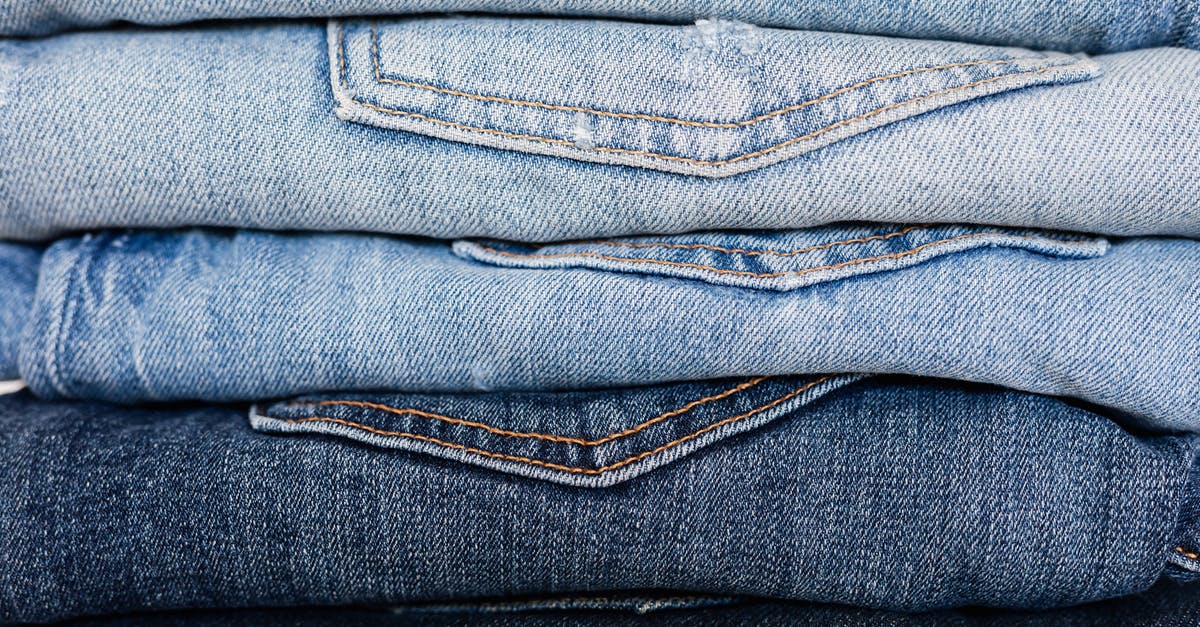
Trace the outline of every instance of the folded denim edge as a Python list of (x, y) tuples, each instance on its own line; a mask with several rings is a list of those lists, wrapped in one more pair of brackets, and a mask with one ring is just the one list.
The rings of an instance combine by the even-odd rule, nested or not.
[(78, 241), (65, 240), (52, 245), (45, 252), (39, 273), (28, 322), (23, 333), (18, 354), (18, 366), (20, 374), (30, 388), (38, 390), (39, 397), (48, 400), (70, 398), (73, 394), (63, 370), (63, 351), (72, 318), (80, 307), (82, 294), (75, 289), (76, 285), (85, 279), (88, 264), (96, 247), (95, 241), (105, 236), (86, 235)]

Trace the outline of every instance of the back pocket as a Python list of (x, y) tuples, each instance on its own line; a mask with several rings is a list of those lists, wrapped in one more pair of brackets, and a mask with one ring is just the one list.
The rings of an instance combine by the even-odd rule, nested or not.
[(838, 225), (801, 230), (750, 232), (724, 231), (667, 236), (632, 237), (550, 244), (540, 246), (498, 241), (466, 240), (454, 242), (453, 249), (459, 256), (499, 266), (534, 269), (579, 268), (657, 275), (703, 281), (720, 285), (784, 291), (855, 276), (910, 267), (938, 257), (977, 249), (997, 247), (1066, 259), (1092, 258), (1105, 254), (1109, 243), (1103, 238), (1035, 230), (955, 225), (904, 226), (871, 224), (867, 225)]
[(710, 177), (734, 175), (803, 154), (851, 136), (936, 109), (1006, 91), (1085, 80), (1097, 76), (1097, 66), (1085, 57), (947, 42), (761, 28), (724, 20), (703, 20), (687, 27), (595, 20), (447, 16), (371, 21), (330, 21), (329, 29), (330, 73), (339, 116), (345, 120), (495, 148)]
[(582, 487), (604, 487), (631, 479), (732, 436), (762, 427), (852, 382), (862, 379), (862, 375), (765, 377), (692, 382), (598, 391), (461, 394), (348, 394), (307, 396), (288, 401), (258, 406), (251, 410), (251, 425), (259, 431), (282, 434), (318, 434), (358, 441), (384, 449), (399, 449), (467, 463), (502, 472)]

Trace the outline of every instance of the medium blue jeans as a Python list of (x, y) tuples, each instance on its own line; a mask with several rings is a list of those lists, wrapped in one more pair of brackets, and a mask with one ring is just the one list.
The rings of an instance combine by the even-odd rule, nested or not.
[[(749, 595), (908, 610), (978, 605), (1018, 608), (1057, 607), (1147, 590), (1163, 574), (1186, 577), (1198, 570), (1197, 535), (1187, 513), (1196, 510), (1200, 476), (1189, 476), (1199, 442), (1195, 436), (1137, 436), (1085, 408), (1037, 395), (929, 381), (882, 379), (831, 386), (798, 377), (785, 383), (808, 389), (779, 413), (775, 387), (755, 387), (721, 397), (731, 382), (712, 381), (593, 393), (357, 396), (358, 405), (336, 395), (260, 405), (248, 423), (244, 407), (129, 408), (102, 404), (40, 401), (25, 393), (0, 398), (0, 537), (0, 620), (42, 620), (138, 610), (461, 601), (482, 598), (652, 590), (708, 595)], [(571, 482), (549, 464), (585, 465), (639, 452), (632, 471), (607, 483)], [(513, 470), (541, 463), (547, 475)], [(457, 445), (434, 453), (434, 440)], [(637, 463), (667, 457), (659, 466)]]
[(1200, 430), (1200, 317), (1200, 241), (1166, 238), (1106, 240), (1073, 234), (962, 226), (841, 225), (791, 232), (727, 232), (585, 241), (538, 246), (475, 240), (449, 242), (363, 235), (204, 231), (111, 233), (59, 241), (44, 253), (37, 290), (8, 305), (27, 308), (19, 370), (34, 391), (45, 398), (101, 399), (128, 403), (167, 400), (248, 401), (322, 391), (409, 391), (552, 390), (641, 385), (722, 377), (844, 372), (912, 374), (992, 383), (1033, 392), (1079, 398), (1114, 409), (1127, 424), (1158, 430)]

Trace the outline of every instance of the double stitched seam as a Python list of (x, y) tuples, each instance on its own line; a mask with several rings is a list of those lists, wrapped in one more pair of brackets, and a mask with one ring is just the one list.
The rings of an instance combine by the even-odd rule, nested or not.
[[(1009, 235), (1001, 232), (979, 232), (956, 236), (920, 245), (906, 251), (850, 260), (842, 262), (795, 271), (786, 271), (767, 273), (759, 273), (723, 269), (707, 265), (651, 259), (620, 257), (595, 253), (556, 253), (552, 254), (516, 253), (500, 250), (480, 244), (475, 244), (482, 249), (491, 253), (507, 257), (525, 259), (584, 258), (593, 258), (618, 262), (653, 264), (701, 270), (720, 275), (729, 275), (756, 278), (773, 278), (785, 276), (796, 276), (877, 261), (902, 258), (916, 254), (930, 247), (956, 241), (994, 235)], [(1079, 243), (1079, 240), (1067, 240), (1025, 235), (1011, 237), (1068, 244)]]
[(287, 419), (275, 419), (288, 423), (328, 422), (362, 430), (379, 436), (409, 439), (428, 443), (472, 454), (577, 474), (598, 475), (617, 469), (658, 454), (699, 437), (715, 429), (747, 419), (784, 403), (806, 392), (831, 378), (827, 376), (811, 382), (763, 405), (744, 413), (720, 420), (690, 434), (668, 442), (656, 448), (636, 454), (620, 461), (597, 468), (587, 468), (568, 466), (531, 458), (498, 453), (411, 433), (383, 430), (364, 424), (342, 419), (321, 416)]
[(956, 68), (984, 65), (1007, 65), (1015, 63), (1023, 59), (979, 60), (952, 63), (903, 71), (876, 77), (838, 89), (810, 100), (771, 111), (745, 120), (734, 122), (713, 122), (689, 120), (649, 114), (611, 111), (578, 106), (552, 104), (543, 102), (484, 95), (439, 87), (427, 84), (382, 76), (378, 44), (377, 23), (373, 21), (370, 28), (371, 51), (374, 74), (377, 83), (389, 84), (425, 90), (437, 93), (476, 100), (552, 110), (591, 114), (599, 116), (660, 122), (686, 126), (720, 129), (734, 129), (752, 125), (782, 115), (798, 111), (819, 103), (882, 81), (923, 73)]
[(537, 439), (555, 442), (576, 444), (582, 446), (597, 446), (638, 433), (651, 426), (668, 419), (686, 413), (699, 406), (729, 397), (766, 381), (770, 377), (759, 377), (745, 382), (717, 394), (695, 400), (681, 407), (658, 415), (633, 427), (595, 439), (590, 439), (533, 432), (519, 432), (503, 429), (482, 423), (423, 411), (412, 408), (399, 408), (387, 405), (363, 401), (343, 400), (308, 401), (293, 401), (288, 405), (299, 406), (350, 406), (377, 410), (403, 416), (410, 415), (437, 420), (453, 424), (481, 429), (494, 434), (511, 437)]
[(684, 244), (665, 242), (624, 242), (612, 240), (597, 240), (580, 242), (585, 245), (599, 245), (629, 248), (661, 248), (685, 250), (705, 250), (730, 254), (739, 254), (749, 256), (762, 256), (766, 255), (788, 257), (831, 248), (843, 245), (857, 244), (890, 239), (907, 234), (917, 229), (930, 228), (931, 224), (908, 226), (900, 231), (890, 233), (844, 240), (788, 251), (766, 250), (754, 250), (738, 248), (727, 248), (706, 244)]
[[(541, 136), (509, 132), (457, 123), (414, 112), (385, 107), (349, 96), (352, 102), (386, 115), (405, 117), (460, 130), (497, 136), (511, 139), (532, 141), (594, 152), (640, 156), (701, 166), (723, 166), (765, 155), (819, 136), (847, 125), (885, 113), (891, 110), (956, 92), (1015, 77), (1038, 75), (1060, 66), (1050, 66), (1039, 69), (993, 77), (955, 87), (941, 90), (893, 104), (832, 124), (802, 136), (790, 139), (769, 147), (734, 157), (718, 160), (704, 160), (632, 149), (598, 146), (581, 146), (571, 141)], [(1043, 59), (1039, 57), (1001, 61), (983, 60), (975, 64), (1006, 64)], [(706, 123), (665, 118), (660, 121), (696, 126), (722, 123)], [(616, 117), (638, 118), (644, 114), (626, 114), (598, 111), (594, 114)], [(344, 35), (343, 28), (339, 22), (339, 48), (344, 48)], [(543, 108), (556, 108), (562, 105), (547, 105), (543, 103), (528, 103)], [(943, 68), (936, 66), (921, 71), (932, 71)], [(475, 95), (479, 99), (495, 98)], [(842, 90), (848, 90), (856, 86), (850, 86)], [(913, 73), (919, 70), (909, 70)]]

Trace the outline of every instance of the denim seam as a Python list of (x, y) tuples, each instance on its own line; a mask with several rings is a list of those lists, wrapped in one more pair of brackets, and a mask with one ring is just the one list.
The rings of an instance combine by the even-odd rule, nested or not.
[[(1104, 516), (1101, 528), (1106, 530), (1111, 528), (1114, 517), (1114, 512), (1118, 495), (1114, 485), (1114, 472), (1117, 462), (1115, 454), (1110, 455), (1105, 466), (1105, 474), (1104, 479), (1105, 493)], [(1107, 563), (1112, 559), (1115, 540), (1103, 544), (1096, 561), (1096, 576), (1088, 580), (1098, 589), (1102, 589), (1105, 585), (1110, 583), (1103, 580), (1105, 574), (1112, 575)]]
[(664, 248), (682, 250), (705, 250), (729, 254), (739, 254), (747, 256), (774, 256), (789, 257), (843, 245), (857, 244), (890, 239), (907, 234), (918, 229), (932, 228), (933, 224), (921, 224), (907, 227), (901, 230), (885, 234), (843, 240), (787, 251), (780, 251), (771, 249), (755, 250), (736, 248), (726, 248), (713, 245), (696, 243), (692, 244), (684, 244), (665, 242), (625, 242), (613, 240), (595, 240), (580, 242), (585, 245), (599, 245), (629, 248)]
[[(347, 94), (351, 102), (386, 115), (405, 117), (460, 130), (503, 137), (510, 139), (534, 141), (586, 151), (646, 157), (701, 166), (724, 166), (766, 155), (859, 121), (880, 115), (889, 111), (955, 92), (969, 89), (1005, 79), (1042, 74), (1052, 69), (1072, 65), (1068, 63), (1047, 66), (1040, 69), (1001, 75), (950, 88), (937, 91), (879, 108), (832, 124), (801, 136), (789, 139), (769, 147), (722, 160), (704, 160), (632, 149), (598, 146), (582, 146), (575, 142), (548, 137), (503, 131), (458, 123), (419, 113), (386, 107), (363, 100), (356, 96)], [(338, 22), (338, 51), (344, 50), (344, 25)], [(1044, 56), (1008, 60), (1012, 63), (1037, 60), (1044, 60)], [(339, 81), (346, 77), (343, 73)]]
[[(78, 307), (77, 299), (73, 297), (74, 288), (83, 280), (86, 267), (90, 262), (92, 255), (83, 253), (87, 251), (76, 250), (72, 253), (77, 257), (67, 277), (63, 295), (64, 300), (59, 318), (60, 322), (54, 342), (52, 358), (48, 366), (48, 374), (51, 383), (62, 396), (67, 397), (71, 395), (62, 373), (62, 365), (68, 331), (75, 312)], [(80, 249), (86, 248), (88, 243), (81, 240)]]
[(380, 436), (402, 438), (425, 442), (473, 454), (577, 474), (592, 475), (600, 475), (623, 467), (664, 452), (674, 447), (692, 440), (712, 430), (747, 419), (797, 397), (816, 386), (830, 379), (830, 376), (825, 376), (804, 385), (763, 405), (744, 413), (717, 421), (690, 434), (673, 440), (651, 450), (638, 453), (620, 461), (597, 468), (587, 468), (568, 466), (531, 458), (498, 453), (441, 440), (427, 436), (405, 432), (383, 430), (369, 425), (337, 418), (318, 416), (303, 418), (274, 418), (286, 423), (302, 424), (312, 422), (324, 422), (337, 424), (366, 431)]
[(759, 377), (744, 382), (720, 393), (695, 400), (676, 409), (665, 412), (633, 427), (595, 439), (591, 439), (533, 432), (518, 432), (504, 429), (481, 423), (423, 411), (413, 408), (400, 408), (372, 402), (347, 400), (303, 401), (293, 401), (288, 405), (297, 406), (346, 406), (368, 408), (400, 415), (411, 415), (484, 430), (494, 434), (510, 437), (538, 439), (555, 442), (576, 444), (580, 446), (598, 446), (638, 433), (653, 425), (670, 418), (684, 414), (699, 406), (715, 401), (724, 399), (764, 382), (771, 377)]
[(339, 23), (339, 43), (337, 48), (339, 68), (339, 72), (338, 79), (343, 88), (348, 88), (348, 85), (346, 75), (346, 59), (345, 48), (342, 44), (343, 34), (341, 23)]
[(761, 273), (723, 269), (708, 265), (653, 259), (620, 257), (595, 253), (554, 253), (550, 254), (518, 253), (503, 251), (481, 244), (475, 244), (487, 252), (507, 257), (526, 259), (549, 259), (578, 257), (599, 259), (618, 262), (655, 264), (708, 271), (714, 274), (740, 276), (754, 278), (774, 278), (784, 276), (799, 276), (820, 271), (835, 270), (844, 267), (877, 261), (902, 258), (916, 254), (930, 247), (955, 241), (992, 235), (1000, 235), (1025, 239), (1036, 239), (1065, 244), (1078, 243), (1085, 240), (1070, 240), (1027, 235), (1012, 235), (998, 231), (989, 231), (966, 234), (926, 243), (905, 251), (845, 261), (839, 263), (792, 271)]
[(452, 96), (511, 105), (588, 114), (625, 119), (633, 119), (715, 129), (735, 129), (752, 125), (782, 115), (788, 114), (882, 81), (928, 72), (982, 65), (1007, 65), (1045, 57), (1030, 57), (998, 60), (986, 59), (953, 63), (913, 69), (876, 77), (843, 87), (809, 100), (777, 109), (737, 122), (712, 122), (688, 120), (650, 114), (610, 111), (577, 106), (552, 104), (538, 101), (514, 99), (455, 90), (422, 83), (382, 76), (378, 46), (377, 22), (372, 21), (370, 31), (371, 51), (374, 74), (377, 83), (390, 84), (419, 89)]
[[(1189, 486), (1189, 481), (1192, 465), (1200, 463), (1200, 458), (1197, 457), (1197, 450), (1194, 445), (1190, 446), (1181, 442), (1179, 446), (1189, 461), (1182, 469), (1178, 492), (1180, 496), (1174, 499), (1175, 505), (1175, 528), (1172, 535), (1178, 530), (1178, 525), (1181, 512)], [(1182, 539), (1183, 544), (1175, 545), (1172, 551), (1188, 559), (1195, 561), (1200, 560), (1200, 551), (1195, 542), (1188, 539)], [(1196, 565), (1184, 565), (1169, 561), (1190, 571), (1200, 570)], [(1190, 550), (1184, 545), (1189, 545), (1193, 548)], [(1169, 553), (1168, 551), (1168, 560), (1172, 559)]]

